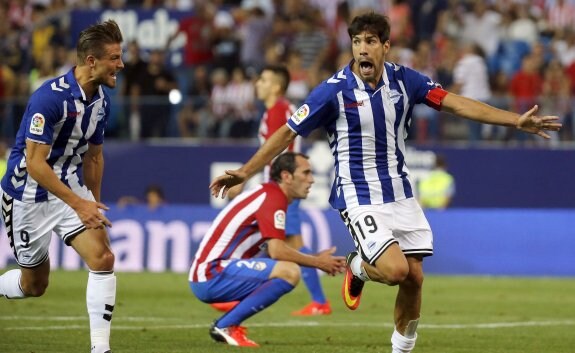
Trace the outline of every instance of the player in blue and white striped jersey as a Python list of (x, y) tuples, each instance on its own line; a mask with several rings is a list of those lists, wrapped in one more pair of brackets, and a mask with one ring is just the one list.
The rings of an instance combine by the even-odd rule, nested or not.
[(433, 254), (432, 232), (420, 206), (415, 199), (405, 157), (405, 141), (409, 128), (412, 110), (416, 104), (422, 104), (479, 122), (512, 127), (547, 138), (546, 130), (557, 131), (561, 128), (556, 116), (536, 117), (537, 106), (522, 115), (502, 110), (446, 91), (426, 76), (409, 68), (386, 62), (385, 58), (390, 49), (390, 26), (386, 17), (375, 13), (368, 13), (354, 18), (348, 29), (352, 44), (353, 59), (349, 65), (315, 88), (285, 126), (278, 130), (241, 169), (226, 171), (226, 175), (217, 177), (210, 185), (213, 195), (226, 194), (229, 188), (254, 174), (285, 148), (298, 135), (307, 136), (314, 128), (322, 127), (326, 130), (334, 159), (335, 177), (330, 198), (331, 205), (339, 211), (354, 240), (357, 250), (349, 254), (347, 259), (348, 267), (342, 290), (344, 302), (352, 311), (358, 307), (364, 282), (370, 280), (399, 287), (395, 304), (395, 328), (391, 340), (393, 353), (410, 353), (415, 345), (421, 305), (423, 276), (422, 258)]
[(77, 45), (77, 65), (64, 75), (47, 81), (31, 95), (10, 156), (6, 173), (1, 182), (2, 192), (2, 216), (16, 261), (21, 269), (8, 271), (0, 276), (0, 295), (10, 299), (42, 296), (47, 288), (50, 269), (48, 252), (53, 231), (78, 253), (89, 268), (86, 300), (90, 321), (91, 353), (111, 353), (109, 340), (112, 314), (115, 305), (116, 279), (113, 270), (114, 258), (105, 226), (112, 225), (101, 211), (108, 208), (100, 202), (101, 183), (103, 172), (103, 158), (102, 147), (107, 120), (110, 113), (110, 99), (103, 87), (115, 88), (117, 73), (124, 67), (122, 60), (122, 34), (116, 22), (110, 20), (90, 27), (80, 33)]

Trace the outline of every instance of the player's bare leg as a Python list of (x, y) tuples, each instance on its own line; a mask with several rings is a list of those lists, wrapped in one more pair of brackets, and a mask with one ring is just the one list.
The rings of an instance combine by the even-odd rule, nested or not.
[(108, 236), (103, 227), (99, 229), (88, 229), (77, 236), (72, 240), (71, 244), (88, 266), (90, 272), (89, 273), (86, 296), (87, 308), (90, 321), (91, 353), (110, 353), (110, 337), (112, 313), (114, 309), (116, 294), (116, 278), (113, 271), (115, 258), (111, 250)]
[(43, 295), (48, 287), (50, 268), (49, 258), (41, 264), (33, 268), (23, 268), (11, 270), (6, 272), (0, 276), (0, 296), (4, 296), (8, 299), (20, 299), (30, 297), (38, 297)]
[(364, 262), (363, 261), (363, 266), (367, 274), (371, 280), (393, 286), (402, 283), (408, 275), (409, 271), (409, 262), (396, 242), (388, 247), (385, 251), (376, 261), (374, 267)]
[(391, 339), (392, 345), (392, 353), (407, 353), (411, 351), (415, 345), (417, 336), (416, 331), (421, 309), (423, 276), (422, 261), (421, 257), (406, 257), (409, 264), (409, 273), (405, 280), (399, 283), (399, 289), (397, 294), (394, 313), (395, 325), (395, 329)]
[[(421, 291), (423, 280), (422, 257), (406, 257), (397, 244), (392, 244), (376, 261), (374, 267), (362, 260), (360, 256), (355, 256), (348, 265), (357, 282), (360, 279), (364, 281), (371, 280), (389, 285), (399, 285), (395, 308), (394, 319), (396, 327), (392, 336), (392, 353), (409, 353), (413, 349), (417, 337), (416, 330), (420, 314), (421, 300)], [(355, 310), (356, 306), (350, 308)]]

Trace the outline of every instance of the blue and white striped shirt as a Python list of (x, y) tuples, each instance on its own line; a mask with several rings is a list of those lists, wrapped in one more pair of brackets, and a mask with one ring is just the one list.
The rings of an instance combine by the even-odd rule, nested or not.
[(305, 136), (318, 127), (323, 126), (327, 132), (329, 142), (334, 158), (335, 176), (330, 197), (330, 204), (337, 210), (359, 205), (381, 204), (413, 197), (412, 185), (409, 179), (409, 171), (405, 161), (405, 143), (414, 105), (421, 103), (430, 103), (425, 99), (429, 91), (440, 86), (428, 77), (409, 68), (390, 63), (385, 63), (382, 79), (374, 90), (352, 72), (350, 64), (314, 89), (304, 103), (290, 118), (288, 125), (295, 133)]
[(110, 111), (110, 99), (101, 86), (91, 102), (87, 101), (84, 93), (75, 78), (73, 68), (67, 74), (47, 81), (31, 95), (16, 137), (16, 141), (9, 158), (6, 173), (2, 179), (1, 184), (3, 191), (12, 197), (23, 202), (34, 203), (46, 201), (55, 197), (29, 176), (26, 167), (26, 140), (32, 140), (39, 143), (52, 145), (52, 149), (47, 157), (47, 162), (61, 181), (73, 190), (83, 186), (82, 173), (82, 159), (88, 148), (88, 142), (95, 144), (102, 144), (104, 139), (104, 131)]

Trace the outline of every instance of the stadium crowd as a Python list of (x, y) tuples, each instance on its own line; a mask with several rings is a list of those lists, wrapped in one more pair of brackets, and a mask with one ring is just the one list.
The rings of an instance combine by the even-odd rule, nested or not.
[[(356, 14), (371, 10), (388, 15), (392, 25), (390, 61), (411, 67), (431, 77), (451, 91), (506, 109), (522, 113), (534, 104), (539, 104), (540, 114), (560, 115), (564, 128), (549, 141), (536, 141), (529, 136), (509, 130), (463, 122), (424, 107), (415, 110), (411, 137), (421, 144), (457, 140), (475, 141), (484, 140), (527, 144), (542, 143), (554, 145), (575, 139), (575, 0), (501, 0), (497, 1), (409, 0), (122, 0), (95, 1), (90, 0), (0, 0), (0, 137), (9, 142), (13, 137), (30, 93), (47, 79), (65, 73), (75, 62), (75, 48), (71, 47), (70, 17), (74, 10), (139, 8), (151, 10), (162, 8), (187, 13), (180, 19), (178, 31), (167, 39), (164, 47), (143, 50), (138, 42), (126, 38), (125, 68), (121, 74), (120, 88), (113, 93), (117, 109), (107, 131), (108, 137), (135, 140), (146, 138), (185, 137), (222, 139), (255, 137), (262, 107), (255, 97), (253, 84), (260, 69), (267, 64), (285, 63), (290, 70), (291, 80), (286, 96), (296, 104), (302, 101), (313, 87), (351, 60), (347, 23)], [(176, 53), (172, 45), (182, 33), (188, 40), (181, 53)], [(177, 89), (184, 96), (180, 103), (173, 94)], [(183, 58), (177, 66), (173, 59), (179, 54)]]

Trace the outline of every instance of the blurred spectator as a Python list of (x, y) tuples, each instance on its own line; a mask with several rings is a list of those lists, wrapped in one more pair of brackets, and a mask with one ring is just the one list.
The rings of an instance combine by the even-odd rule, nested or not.
[(227, 93), (230, 110), (233, 121), (227, 136), (234, 138), (250, 138), (256, 136), (257, 128), (257, 113), (255, 103), (255, 93), (253, 84), (245, 74), (244, 70), (240, 67), (237, 67), (233, 70), (231, 79), (226, 89)]
[(507, 27), (503, 35), (506, 40), (519, 41), (524, 41), (530, 46), (534, 45), (539, 39), (539, 31), (536, 23), (529, 13), (529, 3), (515, 3), (513, 7), (510, 9), (509, 13), (511, 17), (511, 21)]
[(185, 45), (183, 51), (183, 62), (180, 70), (181, 74), (178, 77), (180, 90), (187, 95), (193, 82), (192, 78), (195, 67), (199, 65), (210, 65), (213, 58), (213, 54), (211, 46), (214, 34), (213, 21), (216, 9), (213, 4), (202, 1), (196, 1), (194, 8), (190, 16), (184, 18), (180, 21), (178, 29), (167, 39), (166, 48), (168, 49), (173, 41), (182, 33), (185, 37)]
[(437, 30), (438, 22), (441, 17), (446, 11), (448, 7), (448, 0), (411, 0), (409, 3), (411, 8), (412, 22), (414, 29), (415, 41), (426, 40), (431, 41)]
[(0, 136), (5, 137), (13, 137), (15, 134), (15, 121), (12, 108), (13, 104), (12, 99), (14, 98), (17, 85), (17, 77), (11, 68), (4, 63), (4, 58), (0, 56)]
[(495, 54), (499, 44), (501, 15), (495, 11), (489, 9), (486, 1), (482, 0), (473, 0), (473, 12), (466, 13), (463, 17), (463, 25), (461, 37), (464, 41), (476, 44), (482, 49), (486, 57), (490, 57)]
[(138, 77), (136, 82), (132, 87), (132, 95), (137, 101), (141, 123), (140, 137), (144, 138), (157, 137), (165, 137), (167, 134), (167, 129), (170, 119), (172, 107), (169, 100), (169, 95), (170, 91), (177, 88), (177, 82), (172, 72), (165, 65), (165, 56), (163, 51), (159, 50), (151, 50), (146, 68)]
[[(513, 110), (519, 113), (523, 113), (531, 109), (534, 105), (538, 103), (538, 99), (542, 91), (542, 84), (543, 80), (541, 75), (537, 69), (537, 61), (535, 57), (531, 55), (529, 55), (523, 58), (521, 68), (518, 72), (514, 74), (511, 80), (510, 91), (513, 101)], [(525, 140), (525, 134), (515, 134), (513, 129), (508, 131), (513, 135), (509, 137), (515, 136), (520, 139)]]
[(149, 185), (146, 189), (145, 194), (146, 204), (149, 210), (152, 211), (156, 210), (165, 204), (166, 201), (164, 195), (163, 189), (158, 185), (152, 184), (154, 185)]
[(212, 88), (211, 90), (209, 106), (212, 118), (209, 125), (209, 137), (228, 137), (232, 122), (230, 118), (231, 108), (229, 103), (227, 86), (229, 79), (229, 75), (225, 69), (216, 69), (212, 71), (210, 79)]
[(286, 66), (290, 74), (291, 79), (286, 92), (286, 98), (296, 104), (303, 101), (306, 98), (310, 91), (310, 85), (308, 71), (303, 67), (300, 53), (294, 50), (293, 50), (288, 53)]
[(557, 33), (561, 33), (565, 30), (572, 29), (575, 23), (575, 5), (572, 1), (568, 0), (548, 0), (547, 3), (547, 24), (550, 30)]
[(399, 44), (402, 45), (411, 45), (414, 39), (414, 30), (411, 11), (410, 7), (406, 0), (393, 0), (392, 5), (387, 14), (390, 22), (391, 31), (390, 36), (390, 41), (395, 45)]
[(350, 38), (347, 30), (350, 19), (350, 12), (348, 4), (345, 0), (338, 5), (337, 11), (337, 15), (334, 26), (333, 31), (331, 31), (333, 37), (335, 41), (337, 50), (340, 52), (348, 52), (351, 44)]
[(241, 8), (245, 10), (250, 10), (257, 7), (258, 8), (262, 9), (262, 10), (266, 15), (266, 17), (271, 18), (275, 13), (275, 7), (274, 0), (241, 0)]
[(307, 0), (308, 4), (316, 10), (321, 12), (323, 21), (323, 27), (329, 31), (333, 31), (336, 27), (336, 25), (340, 4), (347, 3), (347, 1), (343, 0)]
[(57, 73), (54, 60), (55, 60), (55, 53), (53, 47), (45, 47), (43, 54), (43, 58), (31, 71), (29, 75), (30, 89), (31, 91), (35, 91), (47, 80), (56, 77)]
[[(570, 94), (571, 82), (564, 69), (561, 65), (559, 61), (553, 59), (545, 69), (543, 75), (542, 90), (542, 94), (540, 99), (541, 105), (539, 110), (539, 114), (546, 115), (546, 114), (559, 116), (562, 123), (565, 124), (570, 110)], [(552, 145), (557, 146), (560, 134), (557, 132), (549, 132), (551, 139), (550, 141)], [(565, 136), (565, 132), (561, 131), (561, 135)]]
[(214, 18), (213, 25), (213, 33), (211, 47), (212, 47), (213, 57), (211, 64), (212, 68), (223, 68), (230, 73), (239, 65), (240, 59), (240, 48), (241, 42), (234, 28), (235, 24), (234, 20), (230, 13), (226, 11), (218, 11)]
[(76, 52), (75, 48), (71, 49), (63, 45), (59, 45), (54, 48), (55, 56), (55, 60), (56, 76), (60, 76), (66, 74), (72, 67), (76, 65)]
[(135, 39), (127, 43), (127, 50), (124, 59), (124, 68), (119, 74), (123, 78), (120, 82), (120, 86), (118, 89), (123, 100), (122, 107), (124, 111), (124, 121), (120, 123), (119, 130), (129, 129), (132, 139), (136, 140), (140, 137), (141, 123), (141, 118), (139, 114), (138, 99), (138, 90), (137, 85), (141, 76), (144, 75), (147, 69), (147, 64), (142, 57), (142, 53), (139, 44)]
[(440, 60), (435, 59), (437, 63), (436, 72), (437, 81), (444, 87), (451, 87), (453, 83), (453, 71), (456, 64), (459, 59), (458, 45), (454, 39), (446, 36), (441, 39), (441, 41), (435, 52), (436, 58), (440, 58)]
[(434, 169), (430, 172), (428, 176), (419, 181), (418, 186), (418, 194), (420, 203), (423, 208), (442, 210), (446, 208), (450, 205), (452, 199), (455, 194), (455, 184), (453, 176), (447, 171), (447, 163), (443, 155), (436, 155), (435, 164)]
[[(423, 104), (417, 104), (413, 109), (413, 118), (416, 127), (414, 131), (417, 143), (423, 143), (431, 141), (436, 141), (439, 137), (439, 124), (438, 120), (439, 115), (437, 111)], [(422, 73), (435, 80), (437, 79), (435, 65), (430, 42), (426, 40), (422, 40), (417, 44), (417, 48), (414, 54), (412, 68)]]
[[(144, 194), (144, 203), (147, 207), (149, 211), (155, 211), (164, 205), (165, 205), (166, 201), (162, 187), (156, 184), (152, 184), (147, 186)], [(117, 206), (120, 208), (124, 208), (133, 205), (138, 205), (142, 204), (139, 198), (132, 196), (121, 196), (117, 202)]]
[(32, 32), (31, 39), (32, 56), (36, 65), (42, 62), (44, 55), (44, 50), (49, 46), (51, 38), (55, 31), (54, 26), (48, 21), (47, 14), (47, 8), (41, 4), (35, 4), (32, 6), (31, 19), (31, 28)]
[[(575, 62), (575, 28), (571, 28), (565, 30), (561, 35), (557, 35), (553, 43), (553, 47), (555, 51), (558, 58), (563, 66), (568, 67), (571, 63)], [(575, 26), (575, 21), (573, 25)]]
[(319, 78), (315, 76), (322, 66), (330, 51), (329, 39), (325, 31), (320, 25), (321, 15), (317, 10), (313, 12), (303, 15), (295, 21), (295, 25), (296, 33), (290, 46), (290, 50), (296, 51), (300, 53), (303, 67), (307, 70), (313, 86), (319, 82)]
[[(454, 80), (451, 90), (463, 96), (484, 102), (489, 102), (491, 95), (487, 66), (483, 57), (480, 47), (474, 43), (463, 43), (461, 47), (461, 57), (455, 65), (453, 74)], [(467, 123), (468, 127), (468, 135), (470, 141), (478, 141), (481, 136), (481, 124), (477, 122), (469, 120)]]
[[(502, 71), (500, 71), (491, 76), (491, 83), (490, 83), (492, 94), (491, 98), (488, 103), (497, 108), (504, 110), (511, 110), (509, 91), (509, 77)], [(501, 126), (484, 124), (481, 131), (483, 140), (503, 140), (507, 133), (507, 127)]]
[(242, 13), (245, 17), (245, 18), (239, 29), (242, 42), (240, 52), (241, 64), (249, 71), (259, 72), (265, 63), (265, 41), (273, 27), (268, 17), (266, 17), (265, 12), (259, 7), (253, 7)]
[(194, 72), (194, 84), (191, 91), (189, 92), (190, 96), (185, 102), (181, 110), (178, 114), (178, 124), (179, 132), (181, 137), (208, 137), (209, 115), (208, 109), (211, 87), (209, 74), (205, 66), (197, 66)]

